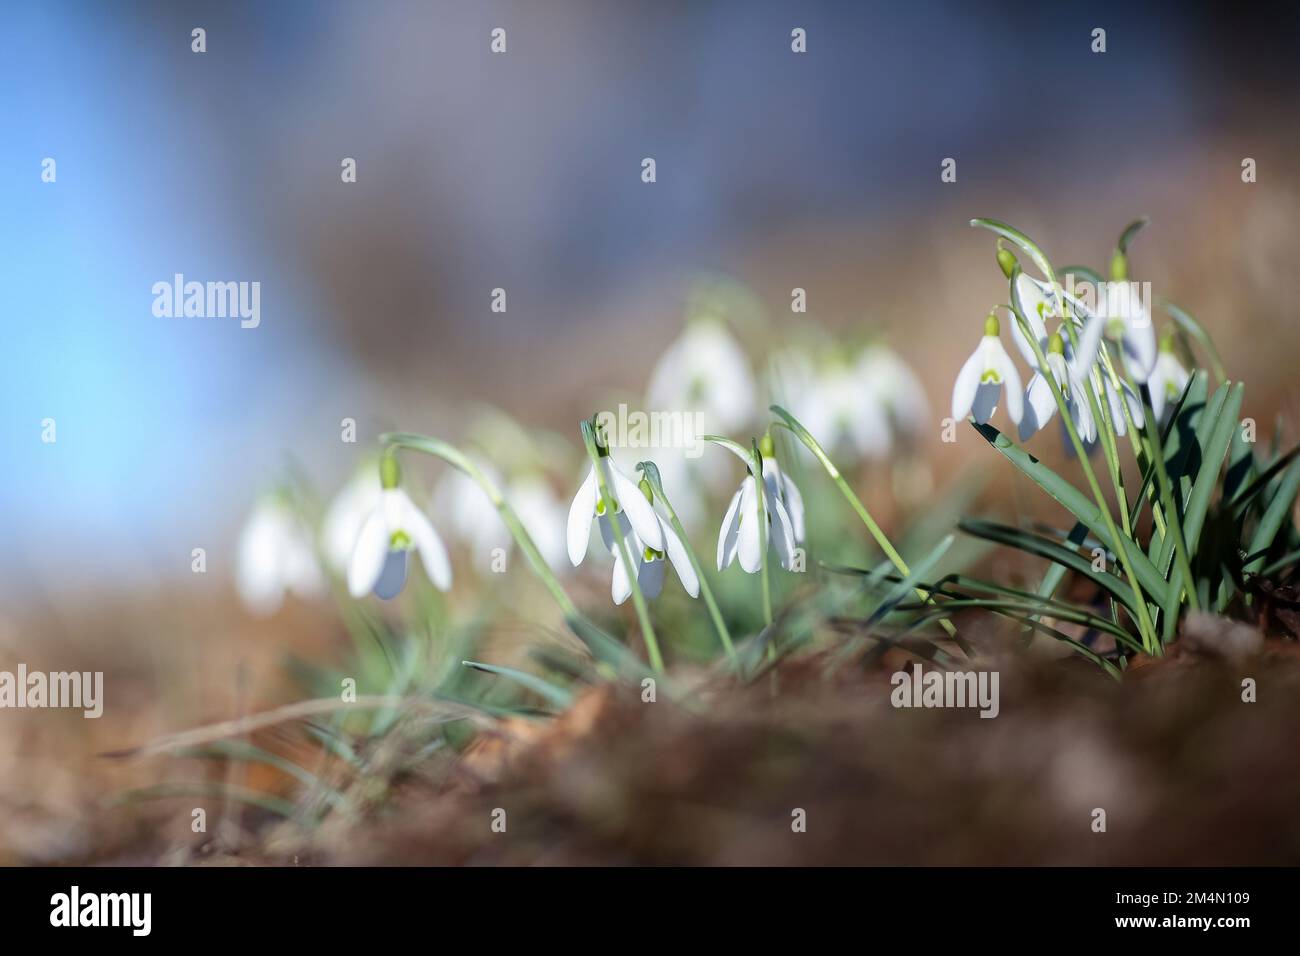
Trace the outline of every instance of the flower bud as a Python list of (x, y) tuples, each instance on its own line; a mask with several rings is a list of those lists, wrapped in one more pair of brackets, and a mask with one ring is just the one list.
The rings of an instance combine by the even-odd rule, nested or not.
[(1018, 260), (1013, 253), (1002, 245), (1001, 240), (998, 241), (997, 261), (1004, 275), (1007, 279), (1011, 278), (1018, 264)]

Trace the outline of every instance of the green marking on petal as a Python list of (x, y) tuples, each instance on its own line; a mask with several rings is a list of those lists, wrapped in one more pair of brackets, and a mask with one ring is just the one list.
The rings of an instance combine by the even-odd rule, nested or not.
[(1002, 384), (1002, 378), (999, 372), (995, 369), (990, 368), (984, 371), (980, 378), (981, 384)]
[(390, 550), (409, 550), (413, 548), (413, 542), (409, 535), (403, 530), (394, 530), (390, 536)]

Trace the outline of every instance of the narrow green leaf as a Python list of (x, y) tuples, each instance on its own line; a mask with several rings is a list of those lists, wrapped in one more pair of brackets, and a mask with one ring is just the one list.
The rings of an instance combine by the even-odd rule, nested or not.
[(1293, 504), (1300, 487), (1300, 457), (1291, 462), (1251, 539), (1248, 551), (1248, 559), (1243, 569), (1247, 572), (1258, 572), (1263, 566), (1267, 555), (1284, 523), (1290, 518)]
[(567, 690), (551, 683), (536, 675), (508, 667), (467, 660), (463, 660), (461, 665), (480, 671), (500, 676), (516, 683), (537, 694), (561, 709), (569, 707), (572, 702), (572, 694)]
[(1013, 527), (979, 519), (963, 519), (958, 526), (964, 532), (1036, 555), (1061, 565), (1086, 577), (1105, 590), (1132, 612), (1136, 608), (1136, 599), (1132, 589), (1126, 582), (1108, 572), (1094, 570), (1091, 563), (1080, 554), (1048, 538), (1028, 533)]
[[(1068, 482), (1021, 448), (992, 426), (975, 424), (975, 428), (993, 447), (1090, 530), (1112, 554), (1120, 555), (1121, 550), (1113, 540), (1096, 504)], [(1133, 569), (1140, 584), (1158, 603), (1162, 601), (1167, 587), (1164, 576), (1159, 573), (1137, 544), (1133, 543), (1128, 549), (1133, 561)], [(1129, 588), (1128, 599), (1132, 600), (1133, 596)], [(1055, 542), (1048, 542), (1060, 548)]]

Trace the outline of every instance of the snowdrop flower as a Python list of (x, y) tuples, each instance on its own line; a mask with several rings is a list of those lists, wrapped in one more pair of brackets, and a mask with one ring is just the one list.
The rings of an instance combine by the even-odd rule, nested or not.
[(1178, 401), (1186, 387), (1190, 377), (1188, 370), (1184, 368), (1174, 352), (1172, 336), (1166, 335), (1161, 338), (1160, 346), (1151, 375), (1147, 382), (1151, 397), (1152, 409), (1158, 422), (1163, 420), (1166, 409)]
[[(767, 541), (782, 567), (793, 571), (797, 541), (802, 541), (804, 529), (804, 512), (802, 498), (792, 481), (781, 472), (772, 452), (773, 446), (770, 436), (765, 436), (760, 451), (763, 458), (763, 479), (762, 490), (768, 521)], [(723, 570), (738, 558), (742, 569), (749, 573), (757, 573), (762, 567), (762, 554), (760, 548), (758, 486), (751, 471), (744, 479), (739, 490), (732, 497), (720, 530), (717, 552), (717, 569)], [(797, 513), (798, 535), (792, 512)]]
[[(1045, 354), (1049, 371), (1069, 404), (1070, 414), (1084, 440), (1090, 442), (1095, 440), (1096, 428), (1087, 395), (1086, 386), (1097, 356), (1103, 327), (1101, 322), (1095, 320), (1086, 324), (1081, 334), (1077, 352), (1067, 343), (1059, 330), (1048, 338)], [(1036, 371), (1032, 377), (1025, 395), (1025, 412), (1019, 424), (1020, 441), (1024, 441), (1044, 427), (1056, 413), (1057, 406), (1050, 384), (1040, 371)]]
[[(1015, 278), (1015, 293), (1021, 312), (1042, 350), (1047, 353), (1048, 335), (1046, 324), (1047, 319), (1060, 314), (1054, 289), (1050, 284), (1035, 279), (1021, 271)], [(1013, 322), (1011, 329), (1013, 340), (1027, 363), (1032, 367), (1038, 366), (1033, 349), (1018, 322)]]
[(237, 548), (236, 587), (242, 602), (253, 614), (268, 615), (279, 609), (287, 592), (293, 592), (303, 597), (315, 597), (324, 590), (324, 577), (318, 564), (309, 530), (282, 495), (264, 497), (258, 502), (241, 532)]
[(340, 575), (346, 575), (360, 530), (366, 519), (380, 502), (382, 489), (376, 461), (369, 460), (335, 497), (326, 512), (321, 531), (323, 553), (328, 564)]
[(910, 366), (892, 350), (882, 345), (872, 345), (863, 350), (856, 363), (856, 373), (868, 396), (868, 401), (874, 402), (884, 409), (890, 420), (892, 433), (919, 434), (929, 427), (930, 419), (930, 406), (923, 386)]
[(752, 416), (756, 390), (748, 360), (740, 347), (718, 319), (700, 319), (689, 322), (681, 336), (668, 347), (653, 369), (647, 391), (647, 403), (653, 410), (693, 410), (706, 416), (705, 431), (732, 431), (743, 425)]
[[(508, 530), (501, 521), (493, 505), (476, 481), (460, 469), (447, 469), (435, 486), (431, 500), (432, 512), (453, 538), (469, 546), (476, 566), (488, 566), (495, 548), (509, 548), (511, 539)], [(502, 483), (498, 471), (489, 463), (474, 456), (476, 464), (491, 481), (499, 487)]]
[(1000, 325), (996, 314), (990, 313), (985, 320), (984, 334), (979, 345), (963, 365), (955, 381), (952, 399), (952, 417), (958, 421), (971, 412), (978, 424), (987, 423), (995, 412), (999, 389), (1005, 389), (1008, 414), (1014, 423), (1019, 423), (1023, 413), (1023, 399), (1021, 379), (1015, 366), (1000, 340)]
[[(1090, 444), (1096, 441), (1098, 430), (1086, 389), (1098, 354), (1103, 327), (1102, 323), (1094, 320), (1084, 326), (1077, 351), (1057, 332), (1050, 337), (1046, 356), (1049, 369), (1069, 404), (1069, 412), (1083, 442)], [(1026, 410), (1019, 429), (1021, 441), (1025, 440), (1045, 426), (1057, 412), (1056, 403), (1049, 384), (1040, 373), (1035, 373), (1026, 392), (1025, 400)], [(1127, 434), (1127, 420), (1121, 398), (1104, 372), (1101, 376), (1112, 425), (1119, 437)], [(1127, 382), (1120, 385), (1135, 425), (1142, 427), (1145, 421), (1140, 401)]]
[(1123, 361), (1129, 376), (1136, 382), (1145, 383), (1152, 373), (1157, 357), (1156, 337), (1150, 313), (1141, 294), (1141, 288), (1137, 282), (1122, 280), (1106, 283), (1098, 295), (1097, 315), (1106, 321), (1106, 336), (1121, 344)]
[[(628, 534), (626, 541), (638, 586), (646, 598), (655, 598), (661, 593), (665, 576), (664, 563), (670, 563), (683, 587), (692, 598), (699, 597), (699, 582), (683, 544), (668, 522), (653, 511), (663, 537), (664, 548), (658, 551), (646, 545), (634, 531)], [(615, 543), (611, 595), (615, 604), (622, 605), (631, 594), (631, 585), (622, 557)], [(653, 493), (648, 482), (642, 479), (637, 490), (653, 508)]]
[[(636, 484), (613, 463), (606, 447), (598, 444), (598, 460), (609, 492), (613, 497), (613, 513), (625, 535), (633, 531), (644, 547), (662, 552), (665, 547), (661, 521)], [(569, 511), (567, 526), (567, 551), (573, 566), (579, 565), (587, 553), (592, 522), (598, 522), (605, 545), (612, 552), (617, 552), (617, 545), (610, 522), (609, 508), (601, 495), (595, 464), (593, 465), (575, 495)]]
[(444, 592), (451, 587), (452, 571), (445, 546), (427, 516), (417, 508), (400, 485), (400, 470), (395, 457), (386, 454), (380, 465), (382, 488), (379, 501), (363, 522), (354, 546), (347, 576), (349, 592), (358, 599), (372, 592), (382, 599), (395, 598), (406, 582), (410, 551), (417, 550), (431, 582)]
[(792, 408), (805, 426), (826, 447), (832, 449), (848, 448), (864, 459), (885, 457), (891, 446), (889, 419), (885, 406), (875, 395), (865, 390), (863, 380), (856, 369), (843, 364), (838, 364), (824, 370), (803, 393), (792, 400)]

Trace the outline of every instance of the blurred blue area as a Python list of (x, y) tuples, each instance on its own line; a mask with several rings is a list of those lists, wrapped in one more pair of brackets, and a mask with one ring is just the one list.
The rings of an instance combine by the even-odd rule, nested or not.
[[(11, 585), (53, 570), (109, 579), (127, 567), (186, 574), (190, 548), (229, 533), (230, 524), (287, 452), (310, 460), (336, 439), (340, 393), (364, 394), (384, 356), (364, 351), (371, 339), (427, 348), (454, 338), (520, 345), (572, 320), (575, 297), (611, 295), (628, 284), (725, 264), (737, 244), (776, 225), (922, 216), (936, 199), (937, 157), (960, 155), (962, 181), (1003, 182), (1007, 193), (1053, 203), (1100, 188), (1125, 164), (1208, 132), (1239, 91), (1203, 81), (1207, 26), (1156, 6), (938, 3), (412, 3), (8, 4), (0, 15), (0, 96), (4, 345), (0, 380), (5, 478), (0, 490), (0, 562)], [(150, 286), (179, 272), (192, 279), (262, 282), (262, 327), (243, 331), (233, 319), (155, 319)], [(529, 321), (483, 313), (483, 289), (505, 282), (529, 292)], [(353, 195), (337, 190), (339, 155), (358, 155), (361, 179)], [(656, 156), (660, 180), (652, 197), (634, 179), (642, 155)], [(488, 30), (508, 26), (510, 55), (490, 63)], [(1087, 50), (1091, 26), (1108, 26), (1110, 50), (1101, 58)], [(809, 56), (789, 55), (791, 27), (808, 29)], [(209, 53), (190, 53), (189, 29), (207, 27)], [(41, 183), (40, 162), (57, 159), (58, 184)], [(57, 420), (57, 444), (41, 443), (42, 419)]]

